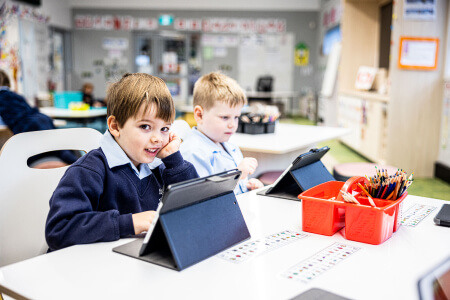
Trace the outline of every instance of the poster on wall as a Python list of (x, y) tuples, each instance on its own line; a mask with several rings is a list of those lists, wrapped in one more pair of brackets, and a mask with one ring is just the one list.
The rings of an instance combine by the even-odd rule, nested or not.
[(400, 37), (399, 57), (398, 64), (399, 68), (404, 69), (429, 70), (435, 70), (437, 67), (438, 53), (439, 43), (439, 39), (435, 38), (409, 37)]
[(403, 16), (405, 20), (436, 20), (436, 0), (404, 0), (403, 10), (404, 14)]
[(297, 66), (307, 66), (309, 63), (309, 48), (306, 43), (302, 42), (301, 42), (297, 44), (295, 48), (295, 59), (294, 59), (296, 67)]

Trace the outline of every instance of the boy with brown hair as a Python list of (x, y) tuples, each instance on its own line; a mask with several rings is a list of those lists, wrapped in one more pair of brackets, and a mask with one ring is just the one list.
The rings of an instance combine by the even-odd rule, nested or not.
[[(92, 150), (67, 169), (50, 200), (50, 209), (46, 225), (46, 239), (51, 251), (78, 244), (113, 241), (123, 237), (142, 233), (148, 229), (155, 215), (155, 211), (162, 195), (163, 186), (198, 177), (194, 167), (188, 162), (184, 161), (178, 150), (181, 142), (180, 138), (169, 130), (175, 115), (173, 100), (167, 87), (161, 79), (147, 74), (137, 73), (124, 75), (121, 80), (109, 86), (107, 93), (108, 102), (107, 111), (107, 119), (108, 129), (103, 136), (98, 149)], [(147, 164), (152, 162), (156, 157), (161, 158), (163, 163), (152, 171)]]
[(223, 74), (217, 72), (213, 72), (203, 76), (195, 83), (194, 88), (193, 102), (194, 106), (194, 117), (198, 125), (192, 129), (191, 133), (181, 145), (180, 150), (186, 160), (192, 163), (201, 177), (217, 173), (236, 168), (242, 172), (241, 179), (235, 190), (236, 195), (237, 194), (262, 187), (264, 185), (258, 179), (254, 178), (248, 179), (248, 175), (253, 174), (258, 164), (255, 158), (248, 157), (244, 158), (240, 149), (236, 146), (228, 142), (229, 138), (236, 132), (239, 118), (242, 108), (248, 102), (242, 89), (235, 80)]

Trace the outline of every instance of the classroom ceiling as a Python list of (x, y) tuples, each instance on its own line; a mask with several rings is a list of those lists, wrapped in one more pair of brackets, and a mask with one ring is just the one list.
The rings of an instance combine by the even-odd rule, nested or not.
[(71, 8), (126, 9), (159, 9), (182, 10), (236, 10), (259, 11), (318, 11), (320, 8), (320, 0), (281, 0), (277, 1), (271, 0), (232, 0), (222, 1), (200, 0), (166, 0), (162, 1), (148, 0), (145, 1), (139, 0), (68, 0), (69, 4)]

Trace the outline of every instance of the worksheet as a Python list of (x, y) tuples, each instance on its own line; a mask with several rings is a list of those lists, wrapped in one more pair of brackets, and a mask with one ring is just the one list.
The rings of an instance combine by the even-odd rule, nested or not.
[(297, 241), (301, 239), (310, 236), (306, 234), (288, 230), (283, 231), (269, 235), (263, 238), (255, 239), (251, 239), (235, 246), (227, 250), (217, 254), (217, 256), (230, 262), (236, 263), (240, 263), (249, 259), (276, 249)]
[(316, 277), (326, 272), (336, 265), (349, 257), (360, 249), (359, 247), (352, 246), (341, 243), (335, 243), (331, 245), (313, 255), (290, 268), (280, 275), (285, 279), (295, 280), (304, 283), (308, 283)]
[(401, 223), (406, 226), (414, 227), (417, 225), (425, 218), (434, 210), (437, 208), (434, 206), (425, 205), (419, 204), (416, 203), (405, 211), (406, 212), (402, 212)]

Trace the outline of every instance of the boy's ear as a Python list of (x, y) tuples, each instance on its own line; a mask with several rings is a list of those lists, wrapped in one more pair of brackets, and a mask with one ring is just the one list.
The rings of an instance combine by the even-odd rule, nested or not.
[(200, 105), (196, 105), (194, 108), (194, 119), (196, 120), (197, 124), (201, 121), (202, 121), (204, 112), (204, 110)]
[(118, 137), (120, 136), (119, 125), (115, 117), (115, 116), (112, 115), (108, 117), (107, 122), (108, 128), (112, 136), (117, 138)]

